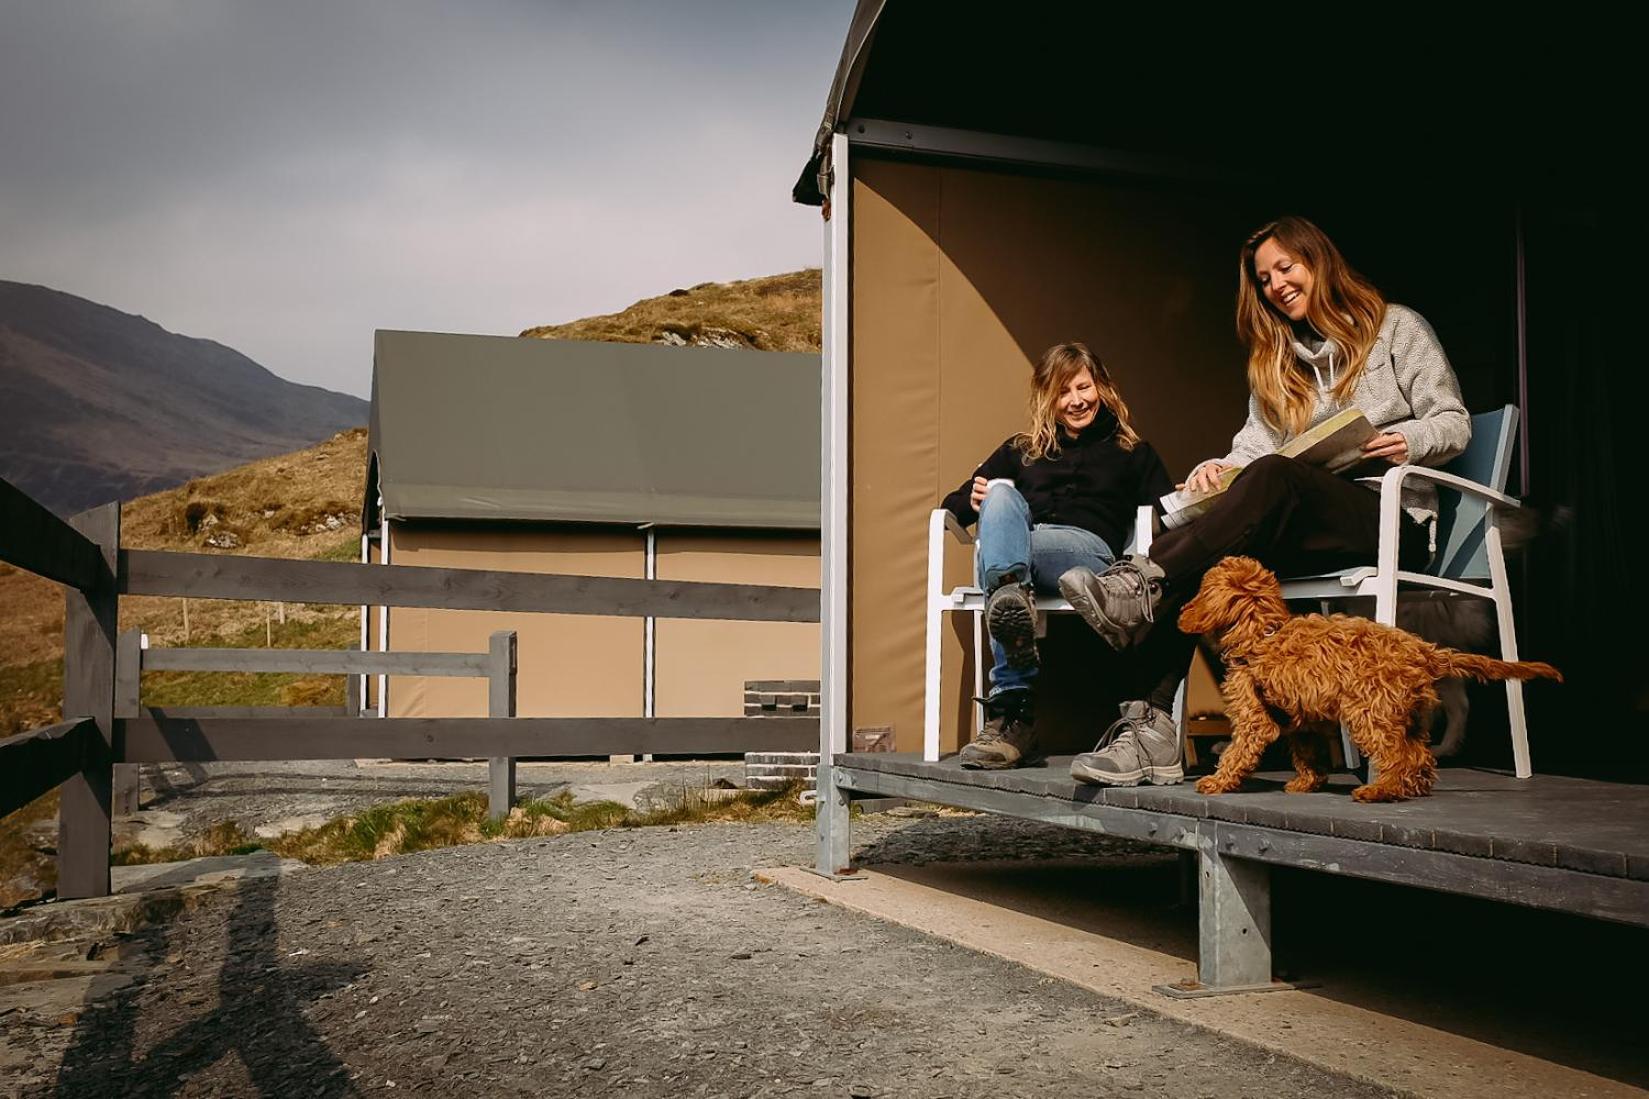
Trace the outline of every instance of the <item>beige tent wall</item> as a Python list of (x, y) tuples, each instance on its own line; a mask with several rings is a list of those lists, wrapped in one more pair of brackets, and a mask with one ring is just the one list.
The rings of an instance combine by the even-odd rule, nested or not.
[[(850, 592), (850, 726), (894, 725), (899, 750), (920, 750), (927, 515), (997, 444), (1022, 426), (1030, 364), (1049, 344), (1085, 340), (1111, 368), (1143, 434), (1158, 448), (1176, 477), (1201, 458), (1223, 453), (1244, 415), (1246, 389), (1232, 322), (1237, 248), (1262, 213), (1210, 194), (860, 158), (855, 164), (852, 211)], [(1111, 657), (1056, 620), (1044, 680), (1043, 724), (1056, 742), (1079, 745), (1110, 717), (1092, 712)], [(960, 620), (947, 641), (943, 744), (953, 750), (969, 720), (971, 673)], [(966, 553), (958, 548), (948, 563), (953, 583), (966, 575)]]
[[(655, 631), (655, 714), (660, 717), (743, 715), (745, 680), (819, 679), (820, 636), (818, 623), (753, 622), (659, 619)], [(656, 570), (659, 580), (701, 581), (819, 588), (820, 579), (819, 537), (729, 533), (722, 534), (663, 531), (656, 538)]]
[[(518, 713), (522, 716), (642, 716), (644, 629), (642, 618), (394, 608), (390, 611), (389, 644), (394, 651), (487, 651), (492, 632), (513, 628), (518, 634)], [(392, 523), (390, 560), (395, 564), (636, 578), (644, 577), (644, 545), (640, 532), (553, 531)], [(390, 717), (486, 716), (486, 680), (394, 676), (388, 687)]]

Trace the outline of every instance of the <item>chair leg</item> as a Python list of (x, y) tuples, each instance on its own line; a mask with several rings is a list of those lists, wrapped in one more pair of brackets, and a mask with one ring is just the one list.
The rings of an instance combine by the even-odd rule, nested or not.
[(941, 632), (943, 612), (936, 599), (930, 594), (927, 618), (926, 654), (925, 659), (923, 760), (930, 762), (938, 761), (939, 756), (941, 673)]
[[(1362, 766), (1362, 758), (1350, 736), (1347, 727), (1343, 721), (1340, 725), (1340, 740), (1344, 765), (1347, 769), (1356, 770)], [(1321, 600), (1320, 605), (1321, 612), (1325, 615), (1331, 613), (1331, 605), (1329, 600)]]
[[(974, 699), (983, 699), (986, 695), (987, 687), (986, 678), (991, 659), (991, 651), (985, 637), (984, 618), (983, 609), (973, 614)], [(973, 735), (977, 735), (983, 728), (985, 719), (983, 703), (975, 701), (972, 705), (973, 721), (969, 731)]]
[[(1485, 539), (1501, 648), (1501, 659), (1511, 663), (1519, 660), (1510, 592), (1498, 528), (1492, 512), (1486, 524)], [(1514, 775), (1520, 779), (1532, 777), (1532, 765), (1528, 741), (1522, 681), (1506, 680), (1508, 711), (1514, 757)]]
[(1171, 710), (1171, 717), (1180, 743), (1183, 766), (1196, 766), (1195, 750), (1191, 745), (1191, 738), (1187, 735), (1186, 700), (1188, 677), (1181, 680), (1175, 694)]

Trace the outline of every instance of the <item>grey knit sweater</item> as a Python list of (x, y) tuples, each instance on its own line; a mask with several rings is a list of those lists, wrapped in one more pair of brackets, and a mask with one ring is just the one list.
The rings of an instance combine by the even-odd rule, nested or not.
[[(1309, 427), (1350, 406), (1361, 410), (1381, 432), (1401, 432), (1409, 446), (1408, 464), (1440, 466), (1463, 451), (1470, 439), (1470, 422), (1454, 372), (1432, 328), (1418, 313), (1402, 305), (1390, 304), (1361, 376), (1347, 402), (1336, 402), (1332, 386), (1344, 364), (1334, 340), (1295, 341), (1296, 364), (1313, 372), (1318, 392)], [(1293, 436), (1274, 429), (1262, 418), (1257, 399), (1250, 395), (1247, 421), (1232, 440), (1231, 450), (1221, 461), (1242, 466), (1276, 450)], [(1436, 515), (1437, 497), (1434, 485), (1412, 480), (1403, 490), (1404, 510), (1421, 522), (1429, 522)], [(1377, 491), (1379, 478), (1362, 478), (1360, 482)]]

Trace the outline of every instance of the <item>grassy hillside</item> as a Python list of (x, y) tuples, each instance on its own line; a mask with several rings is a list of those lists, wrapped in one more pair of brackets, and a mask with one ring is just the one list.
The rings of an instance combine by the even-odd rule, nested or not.
[(618, 313), (526, 329), (522, 337), (642, 343), (686, 344), (797, 352), (820, 350), (821, 270), (807, 269), (787, 274), (727, 283), (706, 283), (640, 301)]

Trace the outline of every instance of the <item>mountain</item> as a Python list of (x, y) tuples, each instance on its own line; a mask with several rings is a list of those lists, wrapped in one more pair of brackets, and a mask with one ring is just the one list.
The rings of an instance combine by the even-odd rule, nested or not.
[(366, 422), (369, 405), (359, 398), (285, 381), (240, 353), (217, 342), (174, 334), (146, 319), (49, 288), (0, 280), (0, 476), (60, 513), (69, 514), (113, 499), (129, 499), (267, 456), (299, 449)]
[(821, 350), (821, 270), (813, 269), (728, 283), (705, 283), (639, 301), (618, 313), (530, 328), (521, 333), (522, 337), (709, 346), (795, 352)]

